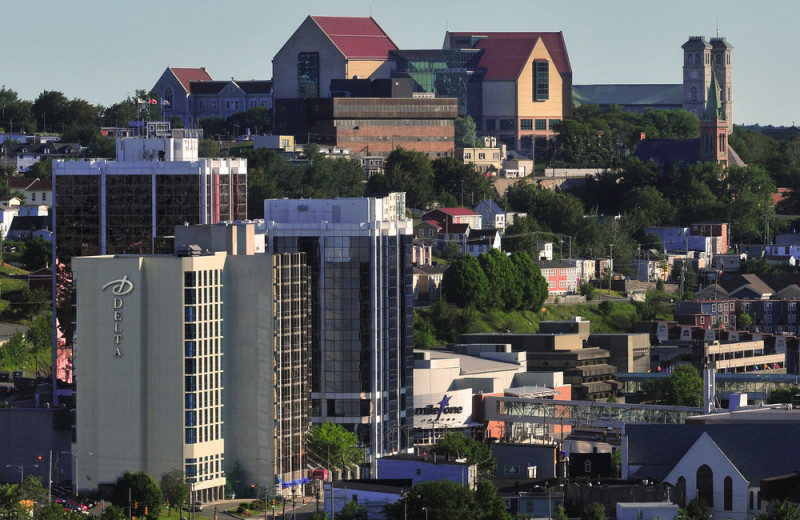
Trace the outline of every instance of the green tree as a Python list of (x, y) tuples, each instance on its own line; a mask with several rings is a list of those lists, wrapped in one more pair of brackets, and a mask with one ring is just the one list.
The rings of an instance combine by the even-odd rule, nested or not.
[[(167, 503), (180, 507), (180, 504), (187, 500), (190, 494), (190, 486), (186, 481), (183, 471), (179, 469), (174, 469), (163, 474), (161, 478), (160, 487), (162, 494)], [(168, 511), (168, 516), (171, 516), (171, 507)]]
[(38, 236), (25, 241), (25, 247), (22, 256), (22, 261), (25, 268), (29, 270), (35, 270), (49, 265), (52, 253), (52, 243), (42, 237)]
[(313, 426), (308, 435), (307, 442), (309, 455), (326, 468), (338, 468), (342, 472), (343, 478), (348, 468), (362, 463), (363, 457), (362, 451), (359, 447), (359, 440), (357, 436), (340, 425), (326, 421), (322, 424)]
[(488, 300), (487, 305), (492, 308), (512, 310), (520, 308), (522, 297), (516, 267), (505, 253), (497, 249), (493, 249), (486, 253), (479, 254), (478, 261), (486, 277), (488, 284)]
[(489, 288), (487, 278), (478, 261), (471, 255), (467, 254), (453, 262), (444, 274), (442, 282), (442, 294), (446, 301), (463, 306), (472, 305), (478, 308), (484, 308), (489, 302)]
[(702, 403), (702, 396), (703, 380), (696, 368), (690, 365), (678, 365), (673, 369), (671, 374), (665, 379), (649, 381), (642, 385), (642, 400), (650, 403), (677, 406), (699, 407)]
[(387, 519), (396, 520), (425, 520), (427, 511), (428, 519), (456, 520), (470, 518), (485, 520), (511, 520), (510, 516), (503, 506), (501, 500), (496, 495), (496, 490), (492, 492), (493, 485), (489, 481), (479, 483), (475, 491), (451, 481), (444, 480), (423, 482), (414, 486), (404, 494), (402, 499), (396, 502), (385, 506), (384, 511)]
[(559, 503), (556, 507), (556, 510), (553, 516), (553, 520), (568, 520), (568, 515), (567, 517), (566, 511), (563, 505)]
[(479, 201), (490, 196), (492, 189), (492, 183), (490, 179), (476, 170), (473, 164), (459, 161), (453, 157), (444, 157), (432, 160), (432, 165), (434, 176), (434, 189), (440, 202), (455, 200), (458, 205), (465, 205), (474, 206), (475, 201)]
[(683, 519), (698, 520), (710, 520), (711, 516), (708, 504), (703, 498), (695, 498), (690, 501), (686, 508), (679, 511), (679, 518)]
[(605, 508), (602, 503), (595, 502), (591, 503), (585, 507), (583, 517), (584, 520), (606, 520)]
[[(159, 517), (163, 501), (163, 496), (156, 481), (148, 474), (142, 471), (135, 473), (126, 472), (118, 480), (112, 492), (111, 501), (113, 505), (123, 508), (127, 508), (129, 504), (128, 499), (130, 491), (130, 500), (136, 504), (132, 511), (133, 516), (155, 520)], [(144, 514), (145, 508), (148, 508), (148, 514)]]
[(478, 141), (476, 124), (470, 115), (459, 117), (454, 121), (455, 139), (454, 137), (455, 146), (459, 148), (472, 148), (477, 146)]
[(548, 286), (547, 281), (541, 273), (541, 269), (533, 261), (529, 254), (525, 251), (519, 251), (514, 253), (509, 257), (516, 268), (517, 278), (517, 282), (521, 290), (521, 309), (537, 312), (541, 309), (548, 295)]
[(580, 284), (581, 285), (579, 290), (580, 294), (584, 296), (588, 302), (593, 300), (596, 290), (595, 286), (592, 283), (586, 282)]
[(45, 312), (36, 316), (26, 334), (26, 338), (32, 347), (33, 351), (40, 352), (47, 350), (52, 346), (52, 327), (53, 325), (51, 312)]
[(468, 464), (476, 464), (479, 479), (486, 480), (493, 478), (496, 466), (496, 462), (492, 455), (489, 446), (474, 439), (468, 437), (460, 432), (446, 431), (443, 437), (440, 438), (433, 447), (432, 451), (438, 455), (445, 456), (453, 456), (459, 458), (465, 458)]
[(737, 318), (736, 324), (738, 329), (743, 330), (749, 330), (753, 323), (752, 317), (748, 314), (739, 314)]
[(16, 484), (0, 484), (0, 513), (4, 520), (28, 520), (29, 514), (20, 502), (23, 499), (20, 486)]
[(111, 505), (106, 506), (101, 516), (102, 520), (124, 520), (127, 518), (125, 510), (122, 507), (111, 504)]
[(757, 520), (800, 520), (800, 507), (796, 504), (790, 502), (786, 500), (779, 501), (773, 501), (771, 504), (771, 513), (763, 513), (757, 516)]
[(30, 344), (25, 338), (23, 333), (18, 331), (12, 334), (9, 339), (5, 342), (0, 350), (0, 367), (7, 369), (18, 369), (27, 365), (30, 361), (32, 348)]
[(425, 208), (434, 198), (434, 176), (431, 161), (425, 153), (408, 150), (401, 147), (392, 151), (387, 158), (384, 165), (384, 169), (388, 184), (392, 191), (406, 192), (407, 208)]
[(359, 504), (356, 500), (351, 500), (341, 509), (339, 513), (335, 514), (335, 520), (367, 520), (367, 507)]

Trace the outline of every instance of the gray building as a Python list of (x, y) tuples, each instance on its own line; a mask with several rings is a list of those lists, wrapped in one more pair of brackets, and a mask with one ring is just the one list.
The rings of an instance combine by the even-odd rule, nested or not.
[(305, 253), (311, 272), (312, 316), (312, 416), (315, 423), (326, 421), (337, 423), (357, 434), (366, 447), (366, 457), (374, 469), (374, 457), (405, 450), (408, 438), (397, 433), (407, 429), (413, 418), (412, 388), (413, 360), (412, 326), (413, 308), (411, 245), (413, 240), (411, 219), (405, 217), (405, 193), (394, 193), (382, 198), (348, 198), (328, 200), (265, 200), (265, 219), (269, 252)]

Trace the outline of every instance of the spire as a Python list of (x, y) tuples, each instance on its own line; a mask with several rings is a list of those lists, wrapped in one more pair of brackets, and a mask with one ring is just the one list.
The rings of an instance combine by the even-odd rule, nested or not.
[(702, 121), (708, 121), (725, 120), (726, 116), (720, 101), (720, 90), (716, 79), (716, 75), (712, 72), (711, 77), (711, 81), (708, 92), (706, 106), (703, 114)]

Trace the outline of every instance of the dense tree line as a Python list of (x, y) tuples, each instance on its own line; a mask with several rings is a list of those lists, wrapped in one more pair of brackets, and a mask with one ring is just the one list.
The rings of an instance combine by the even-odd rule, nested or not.
[(532, 260), (528, 253), (523, 251), (515, 253), (509, 257), (500, 250), (494, 249), (487, 253), (482, 253), (477, 259), (471, 255), (467, 254), (454, 261), (445, 273), (442, 283), (442, 293), (447, 302), (466, 307), (471, 306), (480, 309), (526, 310), (538, 311), (546, 299), (548, 292), (547, 282), (542, 275), (540, 269)]

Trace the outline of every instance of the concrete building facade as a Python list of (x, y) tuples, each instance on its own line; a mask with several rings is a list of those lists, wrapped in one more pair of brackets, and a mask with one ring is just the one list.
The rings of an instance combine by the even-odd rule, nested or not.
[(278, 492), (277, 481), (300, 482), (306, 476), (305, 435), (310, 425), (309, 355), (310, 315), (308, 274), (303, 255), (195, 253), (180, 255), (74, 257), (75, 309), (75, 340), (74, 361), (79, 380), (77, 387), (75, 452), (94, 454), (81, 461), (80, 490), (109, 490), (123, 471), (145, 471), (157, 479), (168, 470), (181, 469), (192, 488), (192, 501), (214, 501), (224, 498), (225, 474), (237, 462), (250, 479)]

